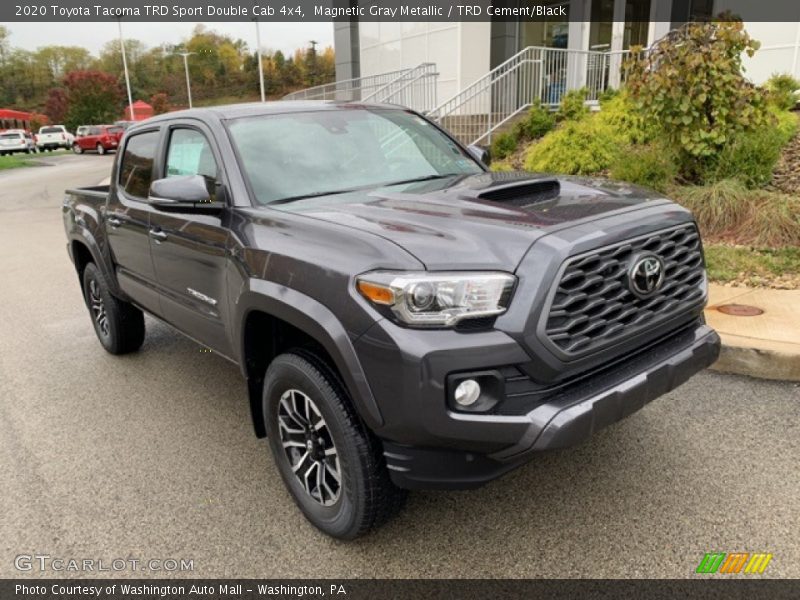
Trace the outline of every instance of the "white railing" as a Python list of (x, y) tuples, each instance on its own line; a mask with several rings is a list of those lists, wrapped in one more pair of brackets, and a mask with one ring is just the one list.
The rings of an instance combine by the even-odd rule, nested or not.
[(618, 87), (622, 79), (622, 65), (626, 52), (602, 52), (539, 47), (527, 47), (446, 101), (431, 110), (428, 115), (447, 129), (463, 142), (468, 144), (491, 143), (492, 133), (538, 102), (555, 109), (566, 91), (587, 87), (587, 101), (594, 104), (608, 87)]
[(422, 63), (381, 88), (362, 98), (363, 102), (376, 102), (396, 104), (408, 107), (420, 112), (428, 112), (436, 106), (437, 96), (437, 79), (439, 74), (436, 69), (435, 63)]
[(361, 100), (362, 96), (371, 94), (413, 70), (409, 68), (369, 76), (339, 81), (300, 90), (288, 94), (281, 99), (285, 100), (341, 100), (348, 101)]
[(436, 93), (438, 73), (434, 63), (423, 63), (415, 67), (331, 83), (293, 92), (284, 96), (282, 100), (329, 100), (394, 103), (401, 104), (422, 112), (427, 112), (436, 105)]

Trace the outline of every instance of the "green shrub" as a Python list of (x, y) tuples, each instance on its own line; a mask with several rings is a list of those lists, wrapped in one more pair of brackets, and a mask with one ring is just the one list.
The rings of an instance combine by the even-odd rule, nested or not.
[(548, 109), (542, 106), (540, 102), (536, 101), (529, 110), (525, 120), (521, 122), (523, 132), (525, 137), (530, 140), (534, 140), (542, 137), (554, 128), (556, 121), (555, 115)]
[(603, 104), (601, 109), (594, 118), (598, 119), (619, 134), (628, 144), (645, 144), (653, 140), (658, 135), (658, 130), (652, 121), (647, 120), (628, 94), (624, 92), (620, 92)]
[(669, 150), (658, 144), (650, 144), (648, 145), (629, 145), (619, 152), (612, 162), (610, 168), (610, 174), (612, 178), (648, 187), (664, 193), (673, 182), (677, 174), (677, 165)]
[(492, 159), (503, 159), (514, 153), (516, 151), (518, 144), (518, 136), (516, 132), (512, 130), (511, 132), (502, 133), (494, 137), (491, 146), (491, 151), (490, 151)]
[(531, 171), (586, 175), (599, 173), (609, 167), (616, 157), (622, 143), (621, 138), (607, 125), (594, 118), (565, 121), (560, 126), (530, 147), (525, 160), (525, 168)]
[(755, 130), (765, 122), (764, 95), (743, 76), (742, 55), (752, 56), (760, 44), (750, 38), (741, 22), (731, 20), (709, 23), (689, 23), (669, 34), (647, 54), (627, 65), (626, 86), (647, 120), (661, 126), (663, 135), (678, 154), (685, 177), (696, 179), (697, 174), (694, 168), (698, 161), (714, 156), (739, 132)]
[(585, 103), (588, 95), (588, 91), (586, 87), (569, 91), (563, 94), (556, 116), (558, 121), (578, 120), (589, 114), (589, 109)]
[(798, 125), (796, 116), (786, 111), (774, 110), (770, 121), (758, 130), (737, 133), (717, 154), (700, 163), (699, 173), (703, 182), (712, 183), (728, 179), (736, 179), (751, 189), (763, 187), (771, 181), (774, 170), (780, 158), (783, 148), (795, 135)]
[(800, 81), (787, 74), (773, 74), (764, 86), (768, 93), (768, 101), (773, 105), (783, 110), (788, 110), (794, 108), (798, 102), (798, 97), (795, 92), (800, 91)]
[(770, 112), (776, 120), (776, 127), (781, 137), (782, 145), (787, 144), (797, 133), (800, 124), (797, 114), (774, 107), (770, 107)]
[(608, 87), (599, 95), (598, 100), (601, 106), (605, 106), (606, 103), (615, 98), (620, 94), (620, 90), (610, 87)]

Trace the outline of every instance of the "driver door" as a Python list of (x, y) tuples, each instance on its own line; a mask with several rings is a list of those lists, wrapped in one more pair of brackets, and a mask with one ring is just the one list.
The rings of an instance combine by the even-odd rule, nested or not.
[[(227, 249), (228, 229), (225, 225), (229, 214), (225, 209), (220, 215), (165, 211), (154, 207), (150, 220), (150, 234), (153, 241), (152, 254), (158, 285), (162, 315), (169, 323), (210, 348), (226, 356), (233, 356), (232, 346), (226, 333), (228, 307), (226, 272), (229, 263)], [(172, 124), (167, 133), (164, 172), (166, 177), (184, 175), (200, 175), (205, 178), (211, 200), (215, 200), (223, 180), (218, 152), (206, 130), (193, 122)]]

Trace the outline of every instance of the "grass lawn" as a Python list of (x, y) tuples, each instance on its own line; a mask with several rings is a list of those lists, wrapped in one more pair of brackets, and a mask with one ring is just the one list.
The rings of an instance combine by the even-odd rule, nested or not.
[(68, 150), (61, 150), (57, 151), (32, 154), (17, 154), (2, 156), (0, 156), (0, 170), (31, 166), (35, 164), (31, 161), (41, 158), (45, 158), (49, 156), (65, 154), (69, 152)]
[(800, 248), (790, 247), (779, 249), (767, 249), (717, 244), (705, 244), (705, 254), (710, 281), (721, 283), (731, 283), (759, 287), (766, 286), (787, 289), (800, 289)]

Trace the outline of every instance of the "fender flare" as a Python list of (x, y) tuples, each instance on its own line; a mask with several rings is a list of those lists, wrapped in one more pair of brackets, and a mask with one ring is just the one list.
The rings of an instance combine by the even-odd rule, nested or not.
[(72, 246), (74, 242), (80, 243), (88, 249), (93, 261), (99, 268), (109, 286), (112, 293), (116, 296), (126, 297), (119, 288), (116, 278), (113, 266), (101, 250), (93, 235), (87, 229), (81, 228), (72, 231), (68, 236), (69, 246), (69, 253), (73, 263), (77, 267), (73, 253)]
[(239, 340), (240, 365), (247, 378), (244, 329), (247, 318), (251, 312), (257, 310), (282, 320), (302, 331), (321, 344), (333, 360), (354, 403), (356, 410), (368, 426), (373, 430), (383, 425), (383, 419), (349, 335), (339, 320), (325, 305), (302, 293), (269, 281), (250, 278), (246, 290), (237, 299), (234, 319), (237, 329), (235, 338)]

